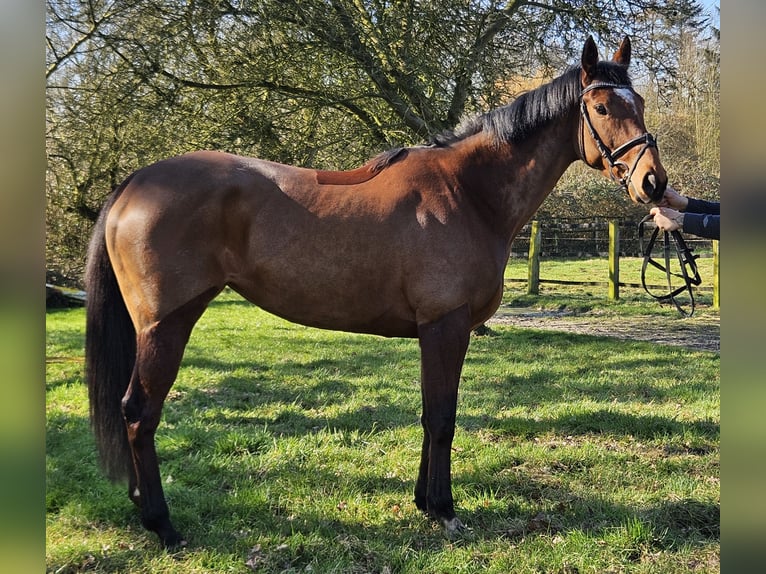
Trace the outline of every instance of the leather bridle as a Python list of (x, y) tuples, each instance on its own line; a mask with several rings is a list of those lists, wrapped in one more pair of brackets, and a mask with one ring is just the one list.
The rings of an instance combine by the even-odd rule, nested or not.
[[(643, 155), (650, 148), (657, 148), (657, 140), (651, 133), (647, 132), (623, 144), (613, 151), (604, 143), (593, 125), (588, 113), (586, 104), (582, 96), (595, 89), (626, 89), (634, 91), (630, 85), (617, 84), (605, 82), (597, 82), (589, 85), (581, 91), (580, 107), (579, 151), (582, 160), (592, 168), (597, 168), (588, 162), (585, 151), (583, 122), (602, 156), (610, 166), (610, 176), (612, 180), (618, 182), (621, 188), (627, 192), (631, 177)], [(643, 145), (632, 166), (628, 166), (625, 162), (619, 160), (627, 151), (639, 145)], [(615, 174), (621, 166), (624, 175), (619, 179)]]
[[(644, 289), (649, 295), (661, 302), (671, 301), (682, 316), (690, 317), (694, 314), (695, 302), (692, 287), (701, 285), (701, 280), (696, 264), (696, 260), (699, 256), (692, 253), (693, 249), (688, 247), (681, 234), (677, 229), (671, 232), (663, 231), (663, 264), (652, 258), (653, 249), (659, 235), (660, 228), (656, 226), (647, 243), (644, 245), (644, 229), (646, 224), (653, 221), (654, 215), (648, 215), (639, 223), (638, 232), (639, 243), (643, 259), (641, 274), (641, 282)], [(650, 265), (665, 273), (668, 287), (668, 292), (658, 294), (651, 292), (646, 282), (646, 269)], [(671, 272), (671, 237), (674, 244), (680, 267), (680, 273)], [(687, 313), (677, 296), (687, 290), (690, 298), (690, 309)], [(683, 285), (673, 288), (673, 277), (682, 278)]]

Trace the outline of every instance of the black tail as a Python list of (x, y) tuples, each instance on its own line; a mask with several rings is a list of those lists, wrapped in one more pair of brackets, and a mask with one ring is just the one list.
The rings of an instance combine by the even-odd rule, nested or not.
[(134, 366), (136, 354), (136, 341), (135, 330), (122, 297), (105, 245), (105, 225), (108, 212), (131, 178), (116, 189), (103, 207), (94, 229), (89, 247), (85, 279), (85, 287), (87, 295), (85, 355), (85, 371), (89, 396), (91, 425), (94, 433), (102, 467), (107, 476), (114, 481), (125, 479), (132, 470), (131, 456), (121, 404), (121, 400), (127, 389)]

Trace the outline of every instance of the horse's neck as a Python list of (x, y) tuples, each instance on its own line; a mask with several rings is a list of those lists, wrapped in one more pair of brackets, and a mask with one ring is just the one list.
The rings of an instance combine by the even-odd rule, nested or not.
[(472, 195), (479, 197), (486, 206), (485, 215), (491, 224), (509, 243), (517, 232), (534, 214), (570, 164), (578, 158), (572, 136), (577, 131), (567, 122), (558, 122), (543, 128), (523, 142), (514, 144), (496, 144), (487, 140), (473, 143), (477, 147), (472, 154), (475, 162), (467, 171), (468, 178), (473, 170)]

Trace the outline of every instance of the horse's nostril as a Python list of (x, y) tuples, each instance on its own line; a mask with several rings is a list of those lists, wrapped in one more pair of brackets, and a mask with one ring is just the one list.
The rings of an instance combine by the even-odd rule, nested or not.
[(643, 182), (643, 191), (645, 195), (653, 201), (659, 201), (662, 197), (664, 193), (664, 186), (659, 184), (656, 174), (652, 172), (645, 175)]

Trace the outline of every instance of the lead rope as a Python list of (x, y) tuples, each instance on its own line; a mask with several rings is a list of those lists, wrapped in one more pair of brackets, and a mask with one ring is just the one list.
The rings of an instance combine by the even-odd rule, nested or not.
[[(663, 251), (664, 265), (658, 262), (652, 258), (652, 252), (660, 231), (656, 226), (645, 246), (644, 241), (644, 232), (645, 224), (653, 220), (653, 216), (647, 214), (638, 225), (639, 244), (643, 258), (641, 273), (641, 282), (644, 289), (649, 295), (661, 302), (671, 301), (682, 316), (691, 318), (695, 309), (695, 303), (692, 286), (698, 286), (702, 283), (696, 264), (698, 256), (693, 254), (693, 250), (686, 245), (682, 235), (679, 231), (663, 232)], [(659, 295), (652, 292), (646, 282), (646, 271), (649, 264), (665, 273), (668, 285), (668, 292)], [(670, 264), (671, 237), (680, 265), (681, 273), (670, 272)], [(676, 298), (679, 294), (688, 290), (690, 299), (690, 308), (688, 313)], [(673, 289), (672, 277), (683, 278), (683, 285)]]

